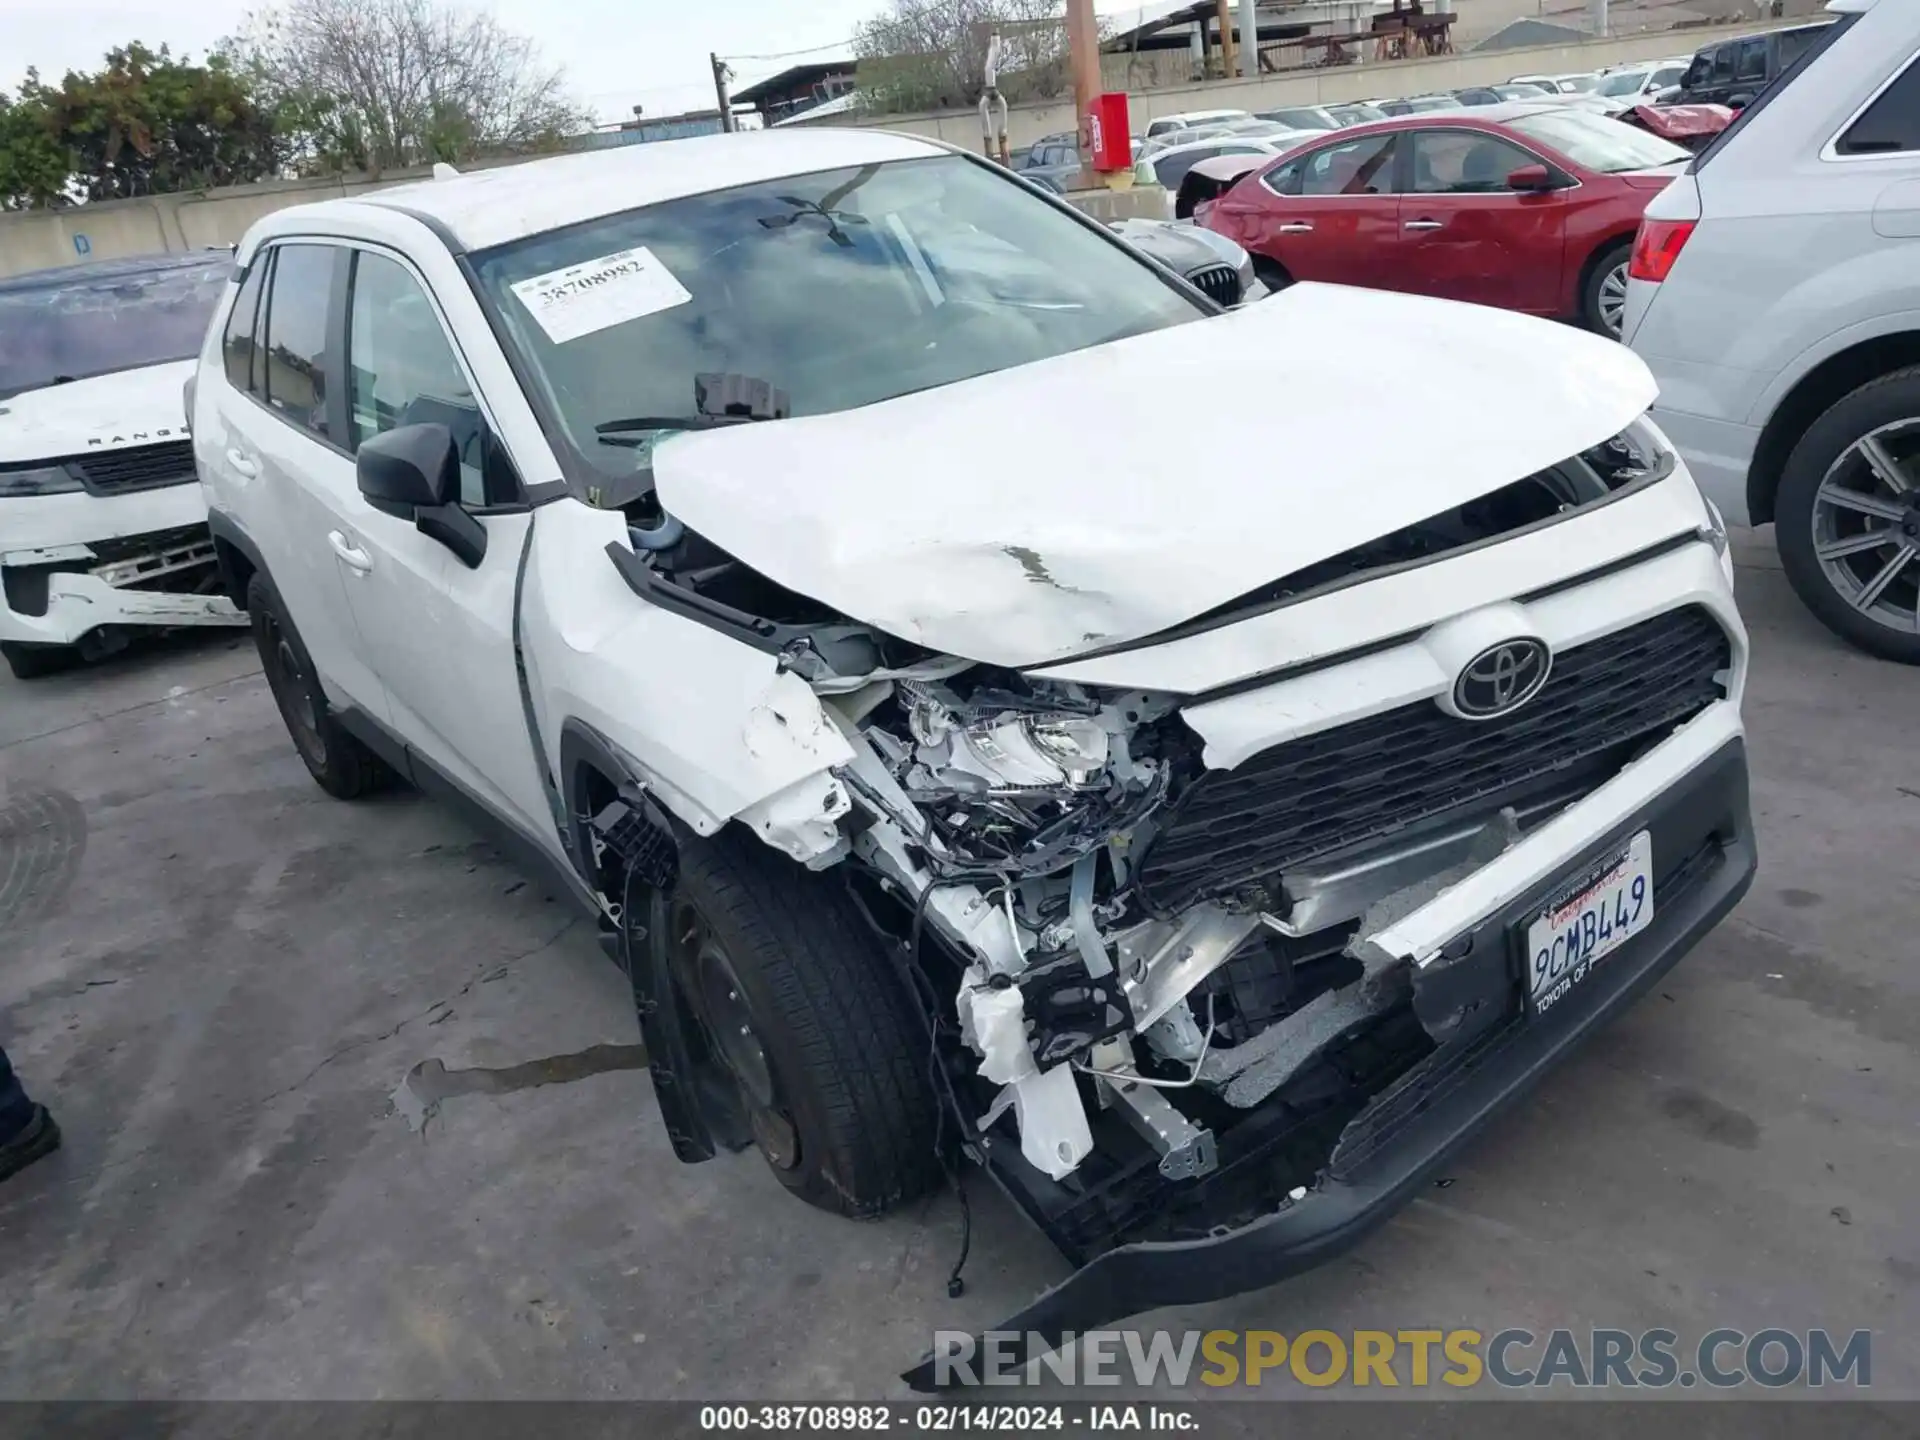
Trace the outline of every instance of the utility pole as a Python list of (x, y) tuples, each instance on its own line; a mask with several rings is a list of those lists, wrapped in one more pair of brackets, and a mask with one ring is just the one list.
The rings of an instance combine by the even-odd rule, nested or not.
[(717, 102), (724, 132), (731, 133), (736, 130), (728, 88), (729, 71), (724, 61), (715, 53), (710, 53), (710, 60), (713, 72)]
[(1082, 142), (1083, 168), (1079, 181), (1080, 187), (1089, 187), (1096, 183), (1094, 173), (1083, 163), (1090, 158), (1085, 152), (1090, 133), (1089, 118), (1103, 87), (1099, 38), (1092, 0), (1066, 0), (1067, 34), (1079, 133)]
[(1239, 0), (1240, 74), (1247, 78), (1257, 78), (1259, 70), (1258, 19), (1258, 0)]

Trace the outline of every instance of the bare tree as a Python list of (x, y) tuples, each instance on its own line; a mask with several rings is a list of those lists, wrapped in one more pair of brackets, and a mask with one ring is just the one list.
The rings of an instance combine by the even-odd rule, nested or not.
[(989, 38), (998, 32), (1002, 43), (998, 89), (1011, 101), (1055, 97), (1071, 87), (1063, 8), (1059, 0), (890, 0), (890, 10), (860, 25), (855, 37), (861, 87), (872, 109), (895, 112), (972, 106), (981, 96)]
[(557, 147), (564, 137), (590, 125), (592, 117), (570, 98), (560, 70), (543, 64), (532, 40), (505, 30), (490, 13), (439, 0), (286, 0), (254, 17), (228, 47), (286, 107), (304, 143), (306, 164), (315, 168), (382, 169), (425, 162)]

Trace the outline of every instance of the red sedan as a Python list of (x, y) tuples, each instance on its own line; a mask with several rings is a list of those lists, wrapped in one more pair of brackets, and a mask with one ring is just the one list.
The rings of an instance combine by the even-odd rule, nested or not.
[(1617, 339), (1620, 332), (1631, 247), (1644, 207), (1692, 157), (1677, 145), (1589, 110), (1526, 102), (1451, 112), (1417, 114), (1340, 130), (1259, 166), (1199, 213), (1200, 222), (1253, 252), (1257, 273), (1272, 289), (1300, 280), (1335, 282), (1443, 297), (1582, 322)]

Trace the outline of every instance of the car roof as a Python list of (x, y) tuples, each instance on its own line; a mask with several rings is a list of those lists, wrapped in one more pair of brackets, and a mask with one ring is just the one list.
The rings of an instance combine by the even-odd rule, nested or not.
[(818, 171), (955, 154), (955, 147), (897, 132), (826, 127), (766, 130), (653, 142), (558, 156), (398, 186), (368, 194), (280, 211), (262, 222), (262, 234), (283, 233), (332, 215), (365, 216), (369, 209), (408, 213), (431, 223), (462, 250), (480, 250), (536, 234), (662, 202)]
[(1370, 134), (1413, 129), (1460, 128), (1477, 128), (1486, 124), (1503, 125), (1516, 119), (1538, 114), (1578, 111), (1589, 114), (1594, 112), (1562, 102), (1564, 98), (1542, 97), (1536, 100), (1507, 101), (1491, 105), (1409, 114), (1355, 125), (1329, 134), (1338, 136), (1343, 142)]
[[(1225, 134), (1166, 147), (1145, 158), (1152, 164), (1171, 156), (1198, 149), (1211, 148), (1227, 145), (1240, 145), (1255, 146), (1275, 154), (1293, 147), (1277, 144), (1279, 137)], [(1299, 136), (1302, 142), (1321, 135), (1346, 132), (1299, 131), (1287, 133)]]
[(84, 282), (167, 272), (212, 265), (232, 259), (226, 246), (181, 253), (163, 253), (86, 262), (40, 270), (0, 278), (0, 293), (17, 292)]

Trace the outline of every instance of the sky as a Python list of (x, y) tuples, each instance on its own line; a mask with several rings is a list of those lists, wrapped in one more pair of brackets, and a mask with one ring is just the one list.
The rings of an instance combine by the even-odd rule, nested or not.
[[(736, 90), (794, 64), (834, 59), (860, 21), (885, 8), (885, 0), (467, 0), (493, 12), (506, 28), (536, 39), (545, 60), (565, 67), (571, 90), (603, 120), (627, 118), (636, 103), (655, 115), (709, 107), (715, 102), (708, 53), (731, 57)], [(107, 49), (136, 39), (200, 57), (260, 6), (250, 0), (174, 0), (170, 3), (133, 3), (129, 0), (0, 0), (0, 88), (11, 92), (32, 65), (53, 82), (70, 69), (94, 69)], [(817, 48), (826, 49), (785, 59), (767, 57)]]

